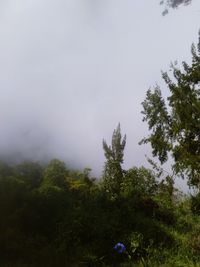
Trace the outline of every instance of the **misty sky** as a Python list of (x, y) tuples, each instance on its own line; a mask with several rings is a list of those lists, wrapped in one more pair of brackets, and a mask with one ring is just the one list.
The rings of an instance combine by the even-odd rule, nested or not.
[(151, 151), (147, 146), (139, 146), (137, 142), (148, 133), (147, 126), (142, 122), (141, 103), (144, 99), (147, 89), (157, 83), (161, 85), (163, 93), (167, 96), (167, 90), (161, 78), (161, 70), (168, 70), (171, 61), (190, 61), (191, 56), (190, 49), (192, 42), (197, 42), (200, 25), (200, 0), (194, 0), (192, 5), (175, 10), (171, 10), (167, 16), (162, 16), (162, 8), (157, 0), (58, 0), (0, 0), (0, 124), (1, 128), (0, 137), (0, 156), (15, 159), (26, 159), (41, 160), (56, 157), (63, 159), (68, 164), (80, 168), (90, 166), (97, 175), (101, 174), (104, 161), (104, 156), (102, 148), (102, 139), (105, 138), (109, 143), (114, 129), (120, 121), (122, 132), (127, 134), (127, 143), (125, 153), (125, 168), (143, 165), (147, 165), (145, 155)]

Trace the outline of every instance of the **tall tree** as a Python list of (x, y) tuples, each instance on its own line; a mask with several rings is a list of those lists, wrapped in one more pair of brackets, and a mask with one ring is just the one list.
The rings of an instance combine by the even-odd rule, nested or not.
[(124, 172), (122, 168), (123, 158), (124, 154), (124, 150), (126, 143), (126, 135), (122, 138), (120, 126), (120, 123), (117, 128), (114, 131), (112, 137), (112, 141), (110, 146), (109, 147), (104, 139), (103, 142), (103, 146), (104, 152), (106, 159), (104, 170), (104, 185), (107, 191), (108, 192), (115, 198), (119, 196), (122, 181), (123, 181)]
[(149, 136), (141, 141), (141, 143), (151, 143), (153, 156), (157, 156), (162, 164), (168, 160), (168, 153), (170, 152), (174, 160), (174, 166), (175, 173), (185, 175), (189, 178), (189, 185), (200, 186), (200, 33), (199, 36), (199, 41), (196, 48), (193, 44), (192, 47), (192, 63), (190, 65), (185, 62), (182, 63), (182, 67), (178, 68), (176, 65), (172, 65), (172, 69), (174, 78), (172, 80), (166, 72), (162, 73), (163, 78), (168, 87), (170, 94), (166, 101), (163, 98), (159, 87), (154, 88), (154, 91), (148, 90), (145, 101), (142, 103), (143, 107), (143, 121), (147, 121), (151, 132)]

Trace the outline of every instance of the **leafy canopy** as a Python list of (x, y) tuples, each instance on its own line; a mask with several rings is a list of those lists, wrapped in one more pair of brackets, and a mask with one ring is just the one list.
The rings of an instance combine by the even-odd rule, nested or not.
[(172, 80), (167, 73), (163, 71), (162, 76), (167, 85), (170, 94), (166, 101), (162, 96), (160, 88), (157, 85), (152, 92), (152, 90), (147, 90), (146, 98), (142, 104), (143, 108), (142, 114), (144, 114), (143, 121), (147, 121), (150, 131), (150, 135), (142, 140), (141, 143), (150, 143), (152, 147), (152, 155), (158, 157), (161, 163), (167, 162), (169, 151), (174, 159), (174, 169), (176, 174), (187, 175), (189, 179), (189, 184), (195, 186), (200, 186), (200, 33), (199, 36), (199, 41), (196, 47), (193, 44), (191, 49), (192, 57), (192, 62), (190, 65), (185, 62), (182, 63), (182, 67), (178, 68), (176, 65), (172, 65), (172, 69), (174, 78)]

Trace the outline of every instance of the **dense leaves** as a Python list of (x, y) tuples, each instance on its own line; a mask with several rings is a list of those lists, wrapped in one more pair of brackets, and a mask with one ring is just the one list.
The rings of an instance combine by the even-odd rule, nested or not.
[(166, 162), (168, 158), (168, 152), (170, 152), (175, 162), (174, 169), (177, 174), (186, 175), (189, 177), (189, 183), (195, 186), (199, 186), (200, 160), (200, 89), (200, 39), (197, 47), (192, 46), (192, 62), (190, 65), (185, 62), (182, 63), (182, 67), (178, 68), (176, 64), (171, 66), (174, 78), (172, 80), (165, 71), (162, 75), (169, 89), (169, 96), (166, 101), (162, 97), (160, 88), (156, 87), (154, 91), (148, 90), (146, 98), (142, 104), (143, 108), (144, 121), (148, 122), (150, 133), (148, 137), (143, 139), (141, 143), (151, 143), (153, 156), (157, 156), (162, 163)]
[[(116, 198), (111, 198), (107, 191), (107, 180), (96, 182), (94, 178), (90, 178), (90, 170), (86, 169), (81, 172), (67, 169), (64, 163), (54, 158), (47, 166), (42, 166), (38, 163), (30, 162), (25, 162), (15, 166), (11, 166), (1, 163), (0, 176), (0, 243), (1, 257), (0, 262), (1, 266), (46, 266), (117, 266), (124, 261), (128, 261), (128, 254), (116, 255), (114, 245), (121, 241), (126, 244), (130, 256), (136, 259), (146, 255), (145, 247), (149, 245), (149, 239), (158, 244), (164, 243), (167, 247), (174, 242), (173, 236), (164, 229), (162, 225), (171, 225), (175, 219), (174, 211), (165, 205), (166, 194), (156, 179), (156, 175), (151, 171), (144, 168), (133, 168), (125, 172), (121, 169), (123, 178), (118, 185), (119, 173), (112, 171), (112, 187), (116, 177), (119, 191)], [(116, 156), (120, 167), (123, 160), (123, 151), (125, 144), (125, 139), (121, 142), (120, 128), (118, 127), (113, 136), (114, 141), (112, 147), (104, 145), (112, 155), (111, 160)], [(117, 143), (121, 153), (116, 149)]]

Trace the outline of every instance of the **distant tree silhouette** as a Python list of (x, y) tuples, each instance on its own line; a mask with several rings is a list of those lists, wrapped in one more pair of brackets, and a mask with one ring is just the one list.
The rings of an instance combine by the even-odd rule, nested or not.
[(168, 12), (168, 8), (177, 8), (181, 5), (187, 5), (191, 4), (192, 0), (164, 0), (160, 1), (160, 4), (165, 6), (165, 8), (163, 12), (161, 13), (164, 15), (166, 15)]

